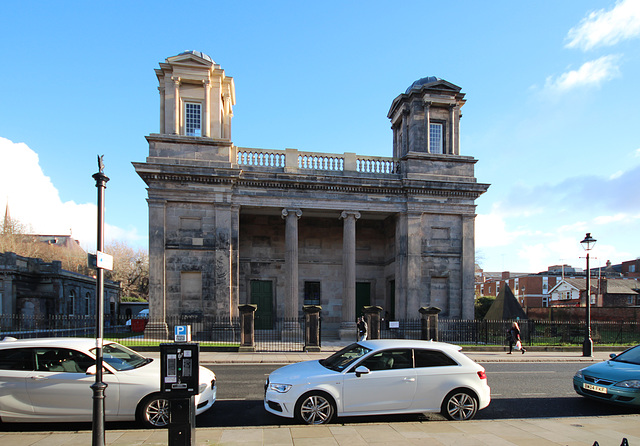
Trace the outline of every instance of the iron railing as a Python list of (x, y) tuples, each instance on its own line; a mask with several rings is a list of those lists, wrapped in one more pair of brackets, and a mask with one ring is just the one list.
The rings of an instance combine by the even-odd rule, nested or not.
[[(240, 318), (220, 318), (197, 315), (184, 315), (167, 318), (166, 323), (156, 324), (145, 319), (128, 320), (115, 317), (105, 317), (104, 336), (131, 346), (151, 345), (173, 339), (174, 327), (178, 325), (191, 325), (192, 341), (213, 346), (235, 348), (241, 344)], [(19, 338), (76, 336), (95, 337), (95, 317), (62, 315), (43, 317), (16, 315), (0, 315), (0, 337), (12, 336)], [(507, 344), (507, 331), (513, 321), (456, 320), (438, 319), (438, 341), (465, 345), (501, 346)], [(305, 347), (305, 318), (286, 319), (275, 318), (269, 321), (261, 320), (254, 332), (255, 347), (257, 351), (303, 351)], [(529, 346), (577, 346), (582, 344), (585, 336), (585, 322), (568, 322), (520, 320), (519, 324), (523, 343)], [(640, 344), (640, 324), (633, 322), (596, 322), (591, 322), (591, 336), (595, 345), (631, 345)], [(417, 318), (382, 323), (380, 337), (384, 339), (421, 339), (423, 335), (423, 319)], [(326, 339), (335, 338), (336, 333), (323, 333), (320, 325), (322, 336)], [(162, 330), (144, 330), (149, 322)]]

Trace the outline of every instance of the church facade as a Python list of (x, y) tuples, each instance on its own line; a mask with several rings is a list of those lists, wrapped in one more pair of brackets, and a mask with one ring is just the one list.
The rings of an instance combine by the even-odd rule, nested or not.
[(257, 328), (269, 329), (273, 317), (297, 318), (305, 305), (321, 305), (324, 329), (352, 338), (356, 320), (365, 305), (381, 306), (389, 319), (417, 318), (420, 306), (440, 307), (442, 317), (466, 319), (474, 318), (474, 235), (475, 201), (490, 185), (477, 182), (474, 173), (475, 158), (460, 154), (460, 110), (466, 101), (460, 87), (435, 77), (422, 78), (393, 100), (388, 114), (393, 132), (393, 157), (380, 157), (349, 153), (339, 154), (237, 147), (230, 139), (235, 95), (235, 83), (208, 55), (192, 50), (166, 59), (156, 71), (160, 95), (160, 133), (147, 135), (149, 154), (145, 162), (132, 163), (148, 189), (150, 280), (150, 330), (162, 330), (168, 315), (212, 316), (230, 319), (237, 315), (239, 304), (257, 304)]

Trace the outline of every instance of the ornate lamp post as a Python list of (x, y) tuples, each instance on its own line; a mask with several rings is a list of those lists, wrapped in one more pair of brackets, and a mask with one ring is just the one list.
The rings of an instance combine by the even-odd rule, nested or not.
[[(105, 415), (104, 394), (107, 384), (103, 382), (103, 354), (102, 350), (103, 338), (104, 312), (104, 291), (103, 268), (99, 265), (97, 266), (96, 303), (96, 369), (95, 382), (91, 387), (93, 391), (92, 446), (105, 446)], [(99, 172), (92, 176), (96, 181), (96, 186), (98, 191), (97, 204), (98, 217), (97, 220), (97, 248), (98, 254), (104, 250), (104, 190), (109, 179), (104, 173), (103, 157), (98, 155), (98, 160)]]
[(591, 337), (590, 310), (590, 279), (589, 256), (589, 252), (596, 243), (596, 239), (592, 238), (590, 233), (587, 233), (585, 238), (580, 242), (586, 252), (586, 313), (585, 338), (583, 344), (583, 357), (593, 357), (593, 343)]

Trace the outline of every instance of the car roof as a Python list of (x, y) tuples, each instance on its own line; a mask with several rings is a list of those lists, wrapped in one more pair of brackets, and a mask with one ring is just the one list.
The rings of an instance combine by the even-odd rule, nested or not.
[(357, 342), (361, 345), (376, 350), (391, 348), (412, 348), (435, 349), (450, 351), (459, 351), (463, 348), (457, 345), (441, 342), (417, 340), (395, 339), (379, 339), (377, 340), (370, 340)]
[(0, 342), (0, 349), (20, 347), (70, 347), (85, 350), (90, 350), (96, 346), (96, 338), (90, 338), (61, 337), (53, 338), (38, 338), (18, 339), (11, 337), (5, 337)]

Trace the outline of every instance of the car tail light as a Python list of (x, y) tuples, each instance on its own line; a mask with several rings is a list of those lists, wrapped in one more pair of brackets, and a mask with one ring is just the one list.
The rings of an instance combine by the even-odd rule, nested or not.
[(486, 372), (483, 370), (479, 371), (478, 370), (477, 374), (480, 379), (487, 379)]

